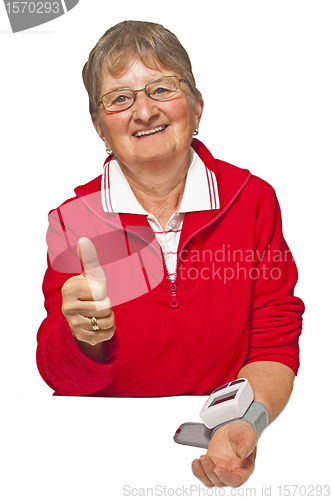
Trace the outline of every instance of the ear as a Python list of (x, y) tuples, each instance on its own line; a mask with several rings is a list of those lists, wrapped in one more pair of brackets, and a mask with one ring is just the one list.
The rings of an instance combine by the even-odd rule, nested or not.
[(195, 108), (195, 119), (196, 129), (198, 129), (202, 114), (204, 106), (204, 102), (202, 96), (201, 96), (196, 99)]
[(99, 136), (103, 141), (105, 145), (106, 149), (112, 149), (108, 147), (105, 136), (101, 127), (100, 121), (99, 121), (97, 116), (94, 114), (90, 116), (95, 129)]

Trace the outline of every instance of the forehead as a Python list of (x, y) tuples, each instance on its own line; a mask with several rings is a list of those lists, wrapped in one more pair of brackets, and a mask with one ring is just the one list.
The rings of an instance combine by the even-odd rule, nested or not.
[(140, 61), (133, 61), (124, 72), (118, 75), (111, 72), (105, 64), (103, 68), (101, 80), (101, 95), (118, 88), (131, 88), (135, 90), (143, 87), (151, 80), (165, 76), (171, 75), (180, 76), (174, 70), (166, 69), (161, 67), (149, 68)]

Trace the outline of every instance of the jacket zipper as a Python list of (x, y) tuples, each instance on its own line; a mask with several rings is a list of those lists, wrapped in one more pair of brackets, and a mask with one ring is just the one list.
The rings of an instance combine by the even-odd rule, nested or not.
[(176, 277), (174, 281), (171, 281), (170, 279), (171, 295), (171, 300), (170, 304), (172, 308), (177, 308), (179, 304), (178, 302), (177, 295), (177, 288)]
[[(132, 230), (127, 231), (139, 238), (149, 246), (153, 248), (161, 258), (170, 286), (171, 292), (171, 300), (170, 304), (172, 308), (177, 308), (179, 304), (177, 296), (177, 286), (178, 284), (177, 279), (180, 260), (181, 255), (185, 247), (191, 239), (195, 237), (198, 233), (211, 225), (227, 211), (236, 199), (240, 193), (249, 181), (252, 174), (249, 172), (241, 185), (237, 190), (233, 196), (221, 211), (215, 217), (192, 233), (183, 244), (178, 254), (174, 280), (171, 279), (162, 251), (161, 254), (158, 249), (139, 234)], [(82, 201), (89, 209), (93, 213), (99, 218), (108, 224), (123, 230), (123, 226), (110, 222), (97, 212), (84, 200), (80, 197)]]
[(171, 284), (171, 306), (175, 308), (179, 305), (176, 293), (177, 289), (177, 279), (178, 271), (181, 255), (185, 247), (191, 239), (195, 237), (199, 232), (205, 229), (211, 225), (219, 218), (225, 214), (225, 213), (230, 207), (243, 189), (249, 181), (251, 177), (251, 173), (249, 172), (241, 185), (237, 190), (233, 196), (217, 216), (201, 227), (189, 236), (182, 246), (178, 254), (174, 280)]

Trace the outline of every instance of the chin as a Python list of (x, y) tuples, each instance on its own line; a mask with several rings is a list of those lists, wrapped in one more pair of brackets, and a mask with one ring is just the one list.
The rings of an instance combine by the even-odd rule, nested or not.
[(175, 156), (176, 152), (175, 148), (166, 147), (165, 145), (160, 145), (153, 147), (144, 147), (142, 151), (137, 151), (136, 156), (137, 162), (140, 158), (142, 161), (161, 161), (171, 156)]

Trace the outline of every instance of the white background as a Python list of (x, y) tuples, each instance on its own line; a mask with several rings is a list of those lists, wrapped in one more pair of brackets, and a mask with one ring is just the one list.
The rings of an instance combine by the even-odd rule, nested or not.
[[(161, 23), (176, 34), (189, 53), (197, 85), (204, 97), (205, 105), (199, 137), (216, 157), (249, 170), (274, 185), (281, 205), (285, 237), (296, 260), (300, 276), (296, 292), (305, 302), (304, 330), (301, 339), (301, 366), (291, 401), (281, 416), (264, 434), (259, 445), (256, 471), (243, 488), (255, 488), (257, 497), (279, 494), (278, 485), (302, 485), (295, 498), (309, 497), (309, 485), (331, 485), (331, 328), (329, 319), (331, 298), (331, 226), (330, 189), (332, 161), (331, 148), (331, 89), (332, 5), (330, 1), (261, 0), (150, 2), (103, 0), (80, 0), (79, 4), (67, 14), (49, 23), (21, 33), (12, 34), (4, 6), (0, 3), (1, 97), (1, 265), (2, 299), (1, 324), (0, 493), (3, 500), (102, 500), (124, 497), (124, 484), (151, 498), (154, 486), (166, 487), (162, 496), (181, 496), (178, 488), (193, 488), (182, 495), (198, 496), (198, 481), (191, 475), (190, 462), (201, 450), (174, 444), (171, 438), (178, 425), (187, 420), (196, 421), (205, 397), (142, 399), (52, 398), (52, 391), (40, 378), (35, 365), (36, 332), (45, 315), (41, 285), (46, 266), (47, 213), (73, 195), (73, 188), (100, 174), (105, 156), (104, 146), (95, 132), (89, 118), (87, 97), (81, 78), (81, 71), (90, 50), (109, 27), (125, 19), (147, 20)], [(234, 491), (234, 495), (254, 497), (254, 492)], [(231, 496), (229, 488), (212, 494)], [(208, 492), (200, 490), (201, 498)]]

